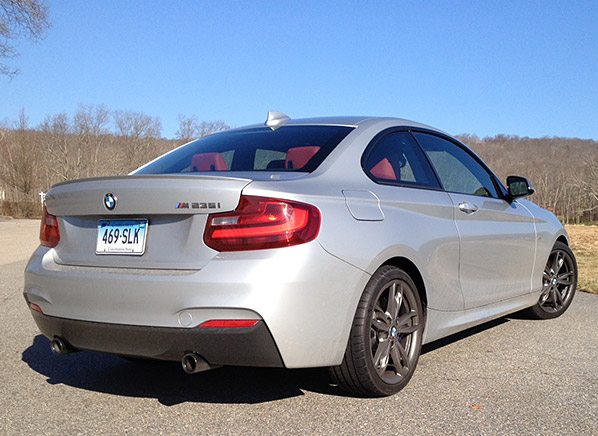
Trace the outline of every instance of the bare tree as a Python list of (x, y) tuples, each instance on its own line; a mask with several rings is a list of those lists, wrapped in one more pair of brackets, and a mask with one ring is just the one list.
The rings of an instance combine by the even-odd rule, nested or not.
[[(8, 187), (6, 179), (8, 172), (8, 167), (5, 162), (3, 165), (0, 165), (0, 205), (6, 198), (6, 192)], [(5, 156), (7, 155), (8, 145), (8, 138), (13, 131), (6, 126), (2, 125), (0, 128), (0, 153)]]
[(197, 118), (194, 116), (188, 117), (179, 113), (178, 117), (179, 121), (179, 128), (176, 133), (176, 138), (180, 140), (184, 143), (188, 142), (195, 138), (195, 133), (197, 122)]
[(114, 172), (119, 173), (127, 172), (137, 167), (146, 162), (155, 155), (152, 147), (160, 137), (162, 128), (160, 119), (157, 117), (152, 117), (142, 113), (129, 111), (114, 111), (113, 118), (116, 129), (116, 135), (120, 136), (119, 149), (122, 159), (114, 168)]
[(598, 142), (593, 140), (584, 140), (576, 138), (545, 137), (539, 138), (520, 137), (509, 135), (498, 135), (494, 137), (487, 137), (481, 140), (471, 135), (463, 135), (459, 137), (483, 158), (502, 180), (509, 174), (528, 176), (537, 191), (531, 199), (541, 206), (549, 209), (566, 222), (579, 222), (593, 219), (598, 208), (598, 199), (591, 193), (598, 191), (598, 163), (591, 164), (598, 161)]
[(68, 180), (81, 177), (85, 172), (85, 167), (88, 162), (84, 158), (84, 152), (79, 142), (74, 141), (72, 125), (66, 112), (51, 116), (47, 116), (38, 129), (44, 133), (42, 140), (45, 150), (49, 157), (50, 164), (48, 167), (51, 173), (55, 175), (60, 181)]
[(37, 193), (33, 191), (37, 188), (38, 182), (38, 170), (40, 150), (36, 145), (32, 137), (32, 133), (28, 128), (28, 119), (25, 114), (22, 108), (14, 130), (3, 133), (0, 143), (0, 152), (3, 157), (4, 163), (0, 169), (0, 179), (7, 187), (12, 188), (17, 192), (18, 198), (15, 200), (32, 200)]
[(176, 137), (183, 143), (215, 133), (230, 129), (230, 126), (222, 121), (204, 121), (198, 122), (197, 117), (194, 115), (188, 117), (179, 113), (178, 117), (179, 121), (179, 129), (176, 133)]
[(104, 105), (92, 106), (94, 105), (79, 105), (78, 109), (73, 119), (73, 132), (78, 143), (84, 151), (88, 170), (86, 176), (96, 176), (103, 172), (98, 162), (101, 149), (106, 146), (110, 139), (109, 135), (110, 131), (108, 127), (110, 119), (110, 113)]
[[(0, 58), (9, 59), (17, 57), (18, 53), (14, 45), (14, 41), (24, 38), (36, 41), (44, 38), (47, 30), (51, 25), (49, 18), (49, 9), (43, 0), (0, 0)], [(4, 63), (0, 63), (0, 74), (6, 75), (11, 77), (19, 73), (19, 69), (14, 67), (10, 67)]]
[(585, 162), (584, 170), (582, 174), (575, 177), (576, 185), (581, 191), (585, 197), (586, 204), (582, 212), (592, 212), (598, 209), (598, 156), (596, 156), (592, 159)]

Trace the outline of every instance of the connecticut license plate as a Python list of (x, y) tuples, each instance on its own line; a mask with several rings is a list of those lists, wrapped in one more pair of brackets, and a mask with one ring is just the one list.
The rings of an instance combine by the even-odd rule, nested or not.
[(112, 254), (135, 255), (141, 255), (144, 253), (148, 224), (148, 219), (137, 219), (133, 220), (100, 220), (98, 224), (98, 232), (96, 248), (96, 254)]

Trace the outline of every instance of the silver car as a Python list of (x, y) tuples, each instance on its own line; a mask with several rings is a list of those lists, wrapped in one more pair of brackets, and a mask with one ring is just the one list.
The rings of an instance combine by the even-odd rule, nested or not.
[(219, 133), (185, 144), (125, 176), (76, 180), (57, 184), (47, 192), (39, 246), (26, 267), (24, 295), (40, 331), (50, 339), (54, 354), (88, 350), (125, 356), (181, 361), (184, 371), (192, 373), (223, 365), (299, 368), (327, 366), (335, 384), (348, 391), (367, 396), (391, 395), (406, 385), (414, 372), (423, 344), (522, 309), (535, 318), (556, 318), (568, 308), (576, 290), (577, 268), (567, 234), (553, 214), (524, 199), (534, 191), (524, 177), (510, 176), (505, 187), (473, 152), (457, 140), (430, 126), (395, 118), (347, 117), (292, 120), (281, 112), (269, 112), (266, 123)]

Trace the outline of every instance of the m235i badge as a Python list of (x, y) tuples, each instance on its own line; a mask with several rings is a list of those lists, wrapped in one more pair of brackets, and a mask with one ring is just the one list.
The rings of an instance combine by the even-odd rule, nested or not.
[(184, 202), (180, 202), (176, 204), (176, 209), (219, 209), (221, 206), (220, 202), (190, 202), (192, 203)]

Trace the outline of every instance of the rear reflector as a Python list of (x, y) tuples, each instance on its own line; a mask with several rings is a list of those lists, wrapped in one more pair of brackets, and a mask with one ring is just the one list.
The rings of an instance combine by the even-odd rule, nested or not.
[(211, 320), (205, 322), (200, 325), (200, 327), (217, 328), (233, 328), (250, 327), (256, 325), (260, 320)]
[(41, 223), (40, 236), (40, 244), (44, 246), (52, 248), (57, 246), (60, 240), (60, 234), (57, 222), (56, 216), (49, 214), (44, 204)]
[(286, 247), (301, 244), (311, 241), (317, 237), (320, 228), (321, 216), (319, 210), (314, 206), (297, 202), (271, 198), (248, 196), (242, 196), (236, 210), (232, 212), (213, 214), (208, 217), (208, 221), (204, 235), (204, 241), (207, 246), (219, 251), (239, 251)]
[(38, 312), (43, 314), (41, 307), (34, 303), (31, 303), (30, 301), (29, 305), (31, 309)]

